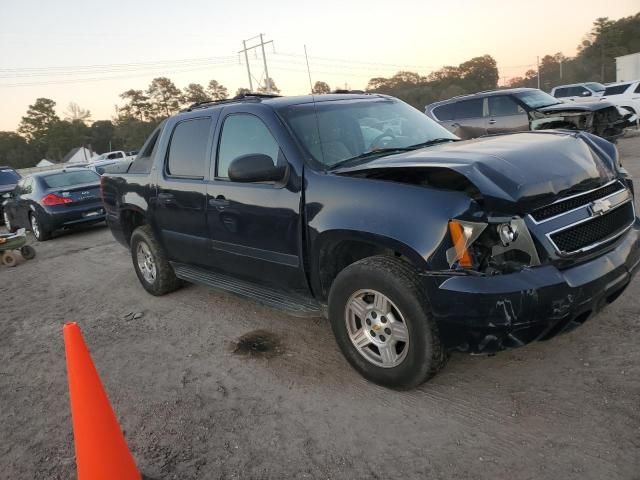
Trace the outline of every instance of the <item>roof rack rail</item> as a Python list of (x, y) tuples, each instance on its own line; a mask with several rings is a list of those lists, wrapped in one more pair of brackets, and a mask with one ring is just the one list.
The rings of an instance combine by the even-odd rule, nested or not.
[(249, 99), (253, 99), (258, 100), (262, 98), (274, 98), (282, 96), (276, 94), (258, 93), (250, 92), (234, 96), (234, 97), (229, 99), (215, 100), (211, 100), (200, 102), (194, 103), (185, 109), (181, 110), (181, 112), (187, 112), (191, 111), (195, 109), (206, 108), (207, 106), (216, 105), (235, 102), (239, 100)]

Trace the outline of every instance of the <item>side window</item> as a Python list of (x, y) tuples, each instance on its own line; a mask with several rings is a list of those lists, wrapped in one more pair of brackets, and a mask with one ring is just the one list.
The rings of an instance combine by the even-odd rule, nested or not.
[(474, 99), (461, 101), (456, 103), (455, 117), (456, 119), (479, 118), (483, 117), (483, 98)]
[(639, 82), (634, 91), (634, 93), (640, 93), (640, 84)]
[(488, 98), (489, 116), (502, 116), (515, 115), (520, 114), (525, 112), (511, 97), (507, 96), (493, 96)]
[(554, 97), (557, 98), (561, 98), (568, 97), (568, 88), (557, 88), (554, 92)]
[(452, 120), (455, 118), (455, 103), (451, 103), (436, 107), (432, 112), (432, 113), (439, 121)]
[(264, 154), (269, 156), (276, 166), (279, 155), (279, 145), (266, 126), (258, 117), (250, 114), (231, 114), (224, 121), (218, 152), (217, 171), (217, 177), (228, 178), (228, 170), (231, 163), (237, 157), (249, 154)]
[(211, 117), (183, 121), (177, 124), (173, 131), (170, 142), (166, 160), (166, 173), (171, 176), (175, 176), (197, 178), (204, 178), (205, 174), (207, 155), (207, 147), (210, 137)]

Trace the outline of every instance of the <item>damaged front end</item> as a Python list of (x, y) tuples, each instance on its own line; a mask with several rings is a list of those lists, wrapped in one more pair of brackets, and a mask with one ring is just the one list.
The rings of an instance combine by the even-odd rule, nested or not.
[(636, 125), (638, 117), (632, 112), (607, 103), (598, 103), (596, 108), (591, 108), (562, 104), (529, 112), (531, 130), (542, 130), (557, 129), (580, 130), (591, 133), (609, 140), (613, 140), (624, 134), (624, 129)]

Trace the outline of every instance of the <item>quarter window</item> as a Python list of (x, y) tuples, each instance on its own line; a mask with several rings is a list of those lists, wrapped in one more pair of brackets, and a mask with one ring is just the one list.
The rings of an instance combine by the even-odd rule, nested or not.
[(455, 103), (450, 103), (452, 104), (447, 104), (436, 107), (432, 112), (435, 117), (440, 121), (453, 120), (455, 117)]
[(229, 166), (233, 160), (241, 156), (251, 154), (263, 154), (269, 156), (276, 166), (278, 161), (279, 151), (279, 145), (266, 126), (258, 117), (250, 114), (232, 114), (226, 118), (223, 127), (218, 154), (217, 176), (221, 178), (228, 178)]
[(477, 118), (483, 117), (483, 101), (482, 97), (477, 99), (474, 99), (457, 102), (456, 107), (456, 113), (455, 115), (456, 119)]
[(170, 143), (167, 159), (167, 165), (166, 170), (168, 175), (175, 176), (197, 178), (204, 178), (205, 174), (207, 154), (207, 147), (210, 135), (211, 118), (207, 117), (183, 121), (177, 124), (173, 132)]

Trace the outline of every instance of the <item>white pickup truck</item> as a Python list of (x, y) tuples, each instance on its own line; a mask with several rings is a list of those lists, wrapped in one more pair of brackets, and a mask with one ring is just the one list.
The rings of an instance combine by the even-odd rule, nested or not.
[(121, 151), (111, 151), (102, 154), (98, 156), (91, 158), (90, 163), (105, 160), (132, 160), (134, 156), (128, 157), (127, 152)]

